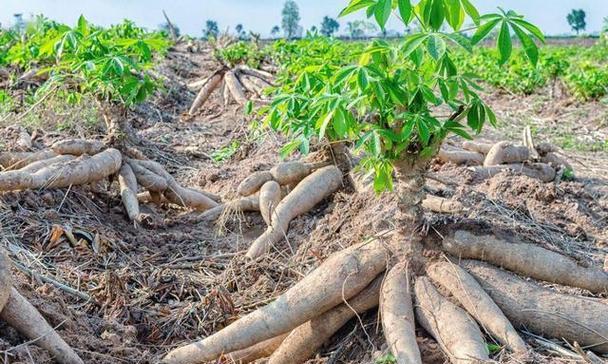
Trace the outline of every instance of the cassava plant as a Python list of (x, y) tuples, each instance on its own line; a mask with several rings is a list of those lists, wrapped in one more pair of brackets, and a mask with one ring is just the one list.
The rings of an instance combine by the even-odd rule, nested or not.
[[(198, 363), (217, 359), (221, 355), (245, 349), (271, 351), (269, 362), (303, 363), (312, 355), (320, 337), (330, 337), (349, 317), (341, 315), (341, 306), (346, 300), (351, 312), (361, 312), (379, 304), (385, 338), (396, 364), (423, 363), (416, 339), (416, 325), (423, 327), (437, 342), (452, 363), (474, 363), (488, 361), (490, 355), (484, 332), (516, 355), (526, 357), (528, 349), (515, 327), (527, 327), (540, 334), (578, 342), (599, 352), (607, 352), (608, 325), (595, 318), (608, 314), (608, 305), (599, 303), (587, 309), (584, 298), (556, 293), (493, 267), (489, 263), (532, 278), (586, 289), (597, 294), (608, 292), (608, 274), (595, 267), (582, 267), (571, 258), (525, 242), (508, 242), (489, 235), (480, 236), (467, 231), (444, 228), (440, 251), (426, 240), (422, 233), (423, 218), (421, 204), (427, 166), (449, 134), (470, 138), (470, 131), (477, 134), (486, 123), (495, 124), (496, 118), (479, 93), (480, 89), (469, 75), (460, 73), (452, 60), (453, 46), (470, 51), (494, 29), (498, 29), (498, 63), (506, 64), (512, 52), (512, 34), (519, 39), (529, 60), (534, 64), (538, 61), (537, 41), (544, 41), (539, 29), (511, 10), (481, 16), (469, 0), (422, 0), (414, 4), (407, 0), (352, 0), (341, 15), (365, 9), (384, 28), (391, 14), (396, 14), (406, 25), (415, 22), (421, 28), (396, 47), (378, 40), (362, 53), (358, 63), (329, 74), (301, 73), (265, 110), (267, 123), (292, 138), (283, 151), (308, 151), (311, 142), (325, 140), (334, 145), (351, 141), (362, 156), (360, 166), (374, 172), (374, 186), (377, 191), (393, 190), (397, 198), (396, 229), (389, 240), (386, 233), (333, 254), (308, 275), (269, 304), (237, 320), (222, 330), (198, 342), (178, 348), (168, 353), (163, 362), (174, 364)], [(508, 145), (495, 147), (501, 156), (492, 159), (504, 161)], [(283, 230), (286, 226), (276, 212), (271, 223)], [(387, 270), (377, 296), (372, 294), (378, 278)], [(452, 294), (454, 300), (448, 300), (436, 286)], [(248, 257), (255, 258), (268, 251), (263, 249)], [(462, 29), (467, 17), (473, 25)], [(370, 298), (373, 304), (356, 305)], [(481, 260), (459, 262), (458, 258)], [(267, 241), (274, 242), (267, 230)], [(470, 39), (464, 34), (474, 32)]]

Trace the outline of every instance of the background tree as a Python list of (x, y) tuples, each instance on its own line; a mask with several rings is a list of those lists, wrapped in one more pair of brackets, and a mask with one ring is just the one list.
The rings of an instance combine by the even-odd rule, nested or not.
[(369, 22), (361, 20), (356, 20), (348, 23), (347, 22), (347, 26), (346, 30), (350, 37), (355, 39), (367, 37), (367, 34), (373, 33), (377, 31), (377, 27), (373, 24)]
[(170, 27), (169, 23), (165, 22), (161, 23), (158, 27), (160, 31), (166, 33), (167, 35), (171, 35), (172, 33), (172, 28), (175, 35), (178, 38), (181, 34), (180, 28), (177, 26), (173, 24)]
[(586, 14), (584, 10), (580, 9), (573, 9), (567, 16), (567, 20), (572, 29), (577, 33), (577, 36), (579, 34), (581, 30), (585, 30), (586, 26)]
[(17, 13), (13, 15), (14, 19), (13, 29), (17, 31), (18, 32), (22, 32), (25, 28), (25, 22), (23, 18), (23, 14), (21, 13)]
[(274, 38), (276, 38), (280, 32), (280, 27), (277, 25), (275, 25), (271, 30), (271, 36)]
[(216, 38), (219, 34), (219, 27), (217, 22), (213, 20), (207, 20), (205, 29), (203, 31), (203, 36), (206, 38)]
[(237, 24), (235, 28), (237, 35), (238, 38), (242, 40), (247, 39), (247, 34), (244, 29), (244, 26), (241, 24)]
[(326, 16), (322, 19), (321, 28), (320, 32), (324, 35), (329, 37), (339, 30), (340, 24), (334, 19), (330, 17)]
[(298, 6), (295, 1), (291, 0), (287, 0), (284, 5), (282, 12), (282, 27), (286, 37), (290, 39), (297, 35), (299, 27), (299, 22), (301, 19), (299, 14), (299, 10)]

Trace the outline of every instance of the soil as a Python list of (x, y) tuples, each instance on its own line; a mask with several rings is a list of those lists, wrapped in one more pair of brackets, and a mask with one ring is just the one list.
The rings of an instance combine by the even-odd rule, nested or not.
[[(184, 222), (191, 212), (167, 206), (142, 205), (142, 209), (156, 218), (154, 227), (136, 227), (127, 220), (114, 180), (94, 185), (67, 189), (17, 192), (0, 194), (0, 242), (23, 267), (13, 270), (17, 288), (28, 298), (87, 363), (155, 363), (173, 347), (211, 334), (277, 296), (321, 262), (327, 255), (393, 226), (395, 203), (389, 194), (378, 197), (372, 192), (356, 193), (347, 187), (292, 222), (286, 240), (266, 257), (250, 262), (243, 257), (249, 243), (266, 229), (259, 213), (242, 213), (220, 224)], [(510, 239), (526, 240), (569, 255), (589, 265), (603, 266), (608, 250), (608, 155), (605, 151), (581, 152), (565, 151), (575, 163), (576, 179), (550, 184), (506, 172), (484, 181), (474, 181), (463, 166), (433, 164), (433, 175), (452, 182), (447, 185), (428, 179), (428, 192), (460, 200), (468, 209), (460, 215), (425, 214), (430, 226), (463, 225), (476, 230), (491, 230)], [(280, 160), (278, 151), (284, 139), (270, 131), (258, 132), (249, 129), (250, 120), (236, 104), (224, 108), (217, 92), (193, 120), (183, 117), (195, 95), (185, 84), (208, 76), (220, 65), (213, 62), (209, 48), (195, 54), (178, 45), (157, 71), (169, 80), (164, 93), (126, 113), (142, 142), (140, 149), (150, 158), (162, 163), (185, 186), (197, 187), (230, 200), (236, 197), (236, 185), (253, 171), (268, 169)], [(387, 353), (376, 312), (369, 312), (343, 327), (310, 363), (372, 363)], [(503, 124), (479, 137), (488, 140), (518, 140), (523, 123), (534, 115), (546, 115), (547, 110), (563, 110), (564, 100), (535, 95), (545, 103), (540, 113), (524, 105), (531, 99), (496, 92), (490, 100)], [(34, 345), (22, 345), (28, 340), (0, 322), (0, 359), (13, 363), (52, 363), (47, 353)], [(523, 336), (534, 349), (535, 363), (566, 363), (572, 360), (541, 347), (532, 335)], [(599, 122), (596, 114), (590, 113), (569, 131), (577, 138), (583, 138), (590, 127), (605, 137), (607, 127)], [(436, 343), (420, 330), (419, 340), (426, 364), (446, 361)], [(68, 135), (53, 128), (54, 123), (37, 129), (33, 147), (39, 149)], [(16, 146), (18, 129), (9, 126), (3, 131), (0, 143), (10, 150)], [(89, 297), (87, 301), (45, 282), (46, 277), (56, 280)], [(102, 122), (78, 133), (90, 137), (104, 135)], [(516, 362), (501, 350), (492, 357), (500, 363)], [(534, 133), (537, 140), (551, 139), (541, 127)], [(590, 296), (588, 292), (550, 285), (556, 289)], [(225, 161), (217, 151), (226, 151), (237, 144), (235, 153), (224, 153)], [(428, 234), (435, 236), (441, 232), (431, 229)], [(508, 122), (515, 117), (521, 122)]]

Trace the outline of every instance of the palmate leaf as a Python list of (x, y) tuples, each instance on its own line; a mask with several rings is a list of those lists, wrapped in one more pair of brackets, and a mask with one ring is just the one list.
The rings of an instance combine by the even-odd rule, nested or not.
[(410, 23), (412, 16), (412, 14), (413, 8), (410, 0), (398, 0), (398, 6), (399, 14), (401, 18), (406, 25)]
[(381, 29), (384, 29), (387, 22), (390, 17), (392, 10), (392, 0), (378, 0), (378, 3), (376, 4), (374, 12), (375, 18)]
[(355, 12), (364, 8), (367, 8), (376, 4), (376, 1), (370, 0), (351, 0), (351, 1), (347, 7), (340, 12), (339, 17), (342, 17)]
[(509, 59), (512, 53), (512, 42), (508, 24), (505, 20), (502, 24), (501, 28), (499, 32), (497, 44), (500, 56), (500, 65), (505, 64)]
[(534, 42), (529, 35), (524, 32), (517, 24), (511, 23), (511, 27), (520, 41), (525, 52), (532, 64), (536, 66), (538, 62), (539, 54), (538, 48)]

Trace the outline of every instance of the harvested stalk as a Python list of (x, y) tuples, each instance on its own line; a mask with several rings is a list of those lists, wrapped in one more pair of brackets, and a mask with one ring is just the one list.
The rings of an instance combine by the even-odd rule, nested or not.
[(239, 81), (233, 71), (229, 71), (225, 73), (224, 81), (231, 94), (233, 98), (238, 104), (243, 105), (247, 102), (247, 98), (244, 93), (243, 87)]
[(470, 364), (482, 362), (489, 360), (489, 354), (482, 333), (473, 319), (463, 310), (453, 304), (439, 293), (426, 277), (419, 277), (415, 282), (416, 314), (418, 321), (436, 340), (441, 348), (450, 358), (452, 364)]
[(422, 207), (431, 211), (439, 213), (449, 213), (453, 214), (463, 212), (465, 209), (463, 205), (458, 201), (444, 198), (432, 195), (426, 195), (425, 199), (422, 202)]
[(294, 329), (283, 341), (276, 351), (269, 358), (267, 364), (281, 364), (285, 363), (296, 364), (300, 364), (305, 362), (313, 356), (321, 346), (352, 318), (356, 315), (364, 312), (378, 305), (380, 287), (382, 284), (382, 277), (378, 277), (366, 288), (347, 302), (335, 307), (328, 311)]
[(272, 180), (273, 178), (272, 174), (268, 171), (258, 171), (253, 173), (246, 178), (238, 185), (237, 189), (237, 193), (242, 196), (247, 196), (253, 194), (259, 190), (265, 183)]
[(484, 155), (477, 152), (457, 150), (446, 150), (440, 149), (437, 156), (438, 159), (445, 163), (450, 162), (458, 165), (463, 164), (475, 165), (479, 165), (483, 164), (484, 160)]
[(464, 141), (462, 145), (463, 149), (474, 152), (480, 153), (485, 155), (486, 154), (490, 151), (494, 144), (478, 142), (470, 141)]
[(31, 163), (52, 158), (57, 156), (57, 153), (51, 150), (45, 150), (37, 152), (6, 152), (0, 153), (0, 165), (6, 170), (10, 170), (23, 168)]
[(278, 182), (272, 181), (267, 182), (261, 187), (259, 195), (259, 209), (261, 213), (262, 217), (268, 226), (272, 226), (271, 222), (273, 213), (276, 208), (281, 200), (281, 187)]
[(451, 254), (459, 258), (483, 260), (517, 273), (537, 279), (569, 286), (583, 288), (595, 293), (603, 293), (608, 292), (608, 273), (604, 272), (598, 268), (586, 268), (579, 265), (571, 258), (535, 245), (524, 243), (510, 243), (489, 235), (478, 236), (466, 231), (460, 230), (455, 232), (454, 237), (443, 239), (443, 247)]
[(509, 142), (504, 141), (495, 144), (487, 154), (483, 163), (483, 166), (488, 167), (511, 163), (523, 162), (529, 159), (530, 154), (528, 148), (521, 146), (516, 146)]
[(539, 158), (539, 154), (537, 151), (533, 140), (530, 126), (529, 125), (525, 127), (523, 131), (522, 136), (523, 145), (528, 149), (529, 153), (531, 159), (536, 160)]
[(332, 255), (317, 268), (269, 304), (239, 319), (220, 331), (198, 342), (178, 348), (168, 353), (162, 361), (167, 364), (186, 364), (197, 363), (216, 359), (221, 354), (243, 349), (263, 341), (288, 332), (298, 326), (341, 303), (343, 299), (348, 299), (360, 292), (385, 269), (388, 252), (379, 240), (371, 240), (336, 253)]
[(397, 364), (422, 364), (420, 352), (416, 341), (415, 326), (415, 318), (412, 303), (412, 297), (410, 285), (409, 272), (404, 264), (397, 264), (388, 273), (382, 286), (380, 298), (380, 305), (382, 324), (386, 341), (389, 348), (395, 359)]
[(427, 273), (430, 279), (439, 285), (445, 288), (452, 294), (471, 316), (472, 316), (495, 338), (502, 344), (512, 351), (519, 354), (524, 354), (528, 351), (526, 345), (505, 315), (478, 283), (471, 275), (457, 265), (450, 262), (436, 262), (427, 268)]
[(271, 355), (281, 344), (288, 334), (283, 334), (278, 336), (264, 341), (254, 345), (248, 348), (236, 351), (227, 355), (227, 356), (231, 361), (231, 363), (244, 364), (250, 363), (259, 359), (267, 357)]
[(195, 99), (188, 112), (189, 115), (193, 115), (201, 108), (211, 95), (219, 86), (224, 78), (224, 70), (219, 70), (212, 75), (201, 89), (197, 95)]
[(34, 162), (18, 170), (22, 172), (34, 173), (42, 169), (50, 166), (56, 164), (68, 162), (76, 159), (76, 156), (70, 155), (61, 155), (48, 159)]
[(110, 148), (102, 152), (90, 157), (86, 156), (82, 156), (75, 160), (64, 164), (54, 164), (33, 173), (18, 171), (10, 171), (0, 173), (0, 191), (4, 191), (34, 189), (43, 187), (50, 188), (61, 188), (73, 185), (83, 185), (97, 181), (116, 173), (120, 169), (122, 160), (121, 154), (118, 150)]
[(75, 139), (70, 139), (64, 140), (54, 143), (51, 147), (51, 151), (52, 150), (58, 154), (62, 155), (66, 154), (78, 156), (86, 154), (89, 155), (94, 155), (102, 151), (107, 146), (102, 142), (97, 140)]
[(504, 171), (513, 171), (529, 177), (538, 179), (544, 182), (550, 182), (554, 180), (556, 175), (555, 169), (553, 169), (550, 165), (543, 163), (534, 163), (526, 165), (520, 164), (510, 164), (485, 167), (477, 166), (479, 167), (470, 167), (471, 169), (478, 178), (490, 178)]
[(123, 163), (119, 173), (118, 179), (120, 187), (120, 193), (123, 204), (125, 207), (128, 216), (131, 221), (140, 221), (140, 214), (139, 203), (137, 197), (137, 180), (131, 168), (127, 163)]
[(570, 342), (576, 342), (590, 350), (599, 353), (608, 353), (608, 319), (608, 305), (601, 300), (558, 293), (551, 290), (526, 281), (510, 273), (484, 263), (473, 261), (464, 261), (463, 265), (477, 280), (488, 293), (513, 324), (538, 334), (555, 338), (564, 339)]
[(342, 180), (342, 173), (336, 166), (328, 166), (318, 170), (302, 180), (277, 206), (271, 219), (273, 224), (257, 239), (253, 242), (246, 255), (253, 260), (266, 253), (268, 249), (283, 238), (286, 234), (288, 230), (289, 224), (294, 218), (307, 212), (324, 199), (333, 193), (341, 186)]

